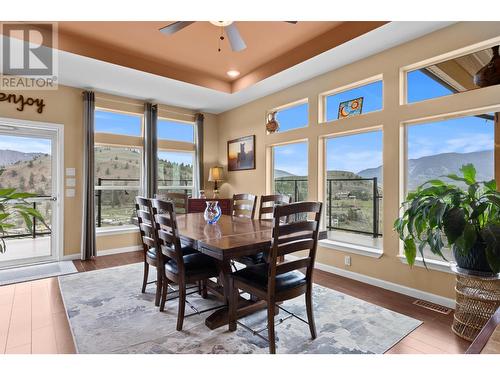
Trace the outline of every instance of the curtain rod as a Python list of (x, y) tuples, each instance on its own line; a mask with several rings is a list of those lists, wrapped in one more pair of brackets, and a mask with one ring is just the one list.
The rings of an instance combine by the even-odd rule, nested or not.
[[(105, 101), (136, 106), (140, 108), (143, 108), (144, 104), (146, 101), (141, 101), (142, 102), (140, 103), (135, 103), (124, 100), (115, 99), (102, 96), (98, 94), (96, 94), (96, 99), (104, 100)], [(195, 117), (195, 114), (190, 114), (176, 111), (164, 108), (162, 108), (163, 104), (157, 103), (153, 103), (158, 105), (158, 110), (160, 111), (183, 116), (193, 118)], [(139, 101), (141, 100), (137, 99), (128, 99), (131, 101)]]

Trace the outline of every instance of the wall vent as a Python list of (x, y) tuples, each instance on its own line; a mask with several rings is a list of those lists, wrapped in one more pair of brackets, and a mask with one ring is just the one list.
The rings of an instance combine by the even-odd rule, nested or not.
[(449, 308), (444, 306), (443, 306), (430, 302), (422, 300), (414, 300), (413, 304), (439, 313), (447, 315), (448, 314), (453, 310)]

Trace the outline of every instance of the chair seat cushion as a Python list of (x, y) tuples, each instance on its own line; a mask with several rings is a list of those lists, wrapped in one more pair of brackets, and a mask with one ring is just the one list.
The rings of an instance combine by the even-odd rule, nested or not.
[(263, 252), (259, 252), (261, 253), (241, 257), (237, 259), (237, 261), (245, 265), (249, 266), (261, 264), (266, 262), (265, 256)]
[[(198, 253), (199, 252), (195, 249), (189, 246), (182, 246), (183, 254), (187, 255), (190, 254)], [(156, 260), (157, 258), (157, 252), (156, 248), (150, 248), (146, 253), (148, 258)]]
[[(213, 276), (218, 276), (218, 271), (215, 260), (208, 256), (198, 252), (197, 253), (189, 254), (183, 256), (184, 266), (186, 275), (191, 276), (197, 274), (209, 274)], [(169, 260), (169, 261), (165, 263), (165, 267), (166, 271), (176, 274), (179, 272), (177, 263), (173, 260)]]
[[(268, 264), (264, 263), (259, 265), (247, 267), (232, 274), (232, 277), (245, 283), (263, 290), (267, 290), (268, 284)], [(290, 271), (276, 276), (276, 291), (282, 291), (306, 284), (306, 276), (302, 273), (298, 271)]]

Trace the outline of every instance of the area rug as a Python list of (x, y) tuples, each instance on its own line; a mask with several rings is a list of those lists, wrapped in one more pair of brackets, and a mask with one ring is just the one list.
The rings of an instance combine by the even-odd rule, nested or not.
[(54, 262), (35, 265), (12, 268), (0, 270), (0, 286), (5, 285), (35, 280), (45, 278), (75, 273), (78, 272), (72, 261), (61, 261), (59, 262)]
[[(266, 341), (239, 326), (236, 332), (229, 332), (226, 326), (211, 330), (205, 326), (204, 320), (210, 313), (186, 317), (182, 333), (176, 330), (177, 300), (167, 301), (166, 312), (160, 312), (154, 305), (154, 284), (150, 284), (146, 294), (140, 293), (142, 277), (142, 263), (58, 277), (60, 288), (78, 353), (241, 353), (268, 353), (268, 346)], [(318, 338), (311, 340), (308, 326), (296, 318), (287, 319), (276, 327), (277, 353), (308, 353), (347, 354), (351, 353), (370, 354), (384, 353), (422, 323), (417, 320), (333, 290), (315, 284), (313, 294), (315, 316)], [(266, 327), (266, 311), (260, 311), (239, 321), (255, 329)], [(203, 299), (196, 293), (188, 296), (189, 302), (199, 310), (221, 304), (214, 298)], [(304, 318), (306, 317), (304, 296), (283, 303), (285, 308)], [(281, 312), (276, 318), (277, 322), (288, 314)], [(187, 305), (186, 314), (193, 312)]]

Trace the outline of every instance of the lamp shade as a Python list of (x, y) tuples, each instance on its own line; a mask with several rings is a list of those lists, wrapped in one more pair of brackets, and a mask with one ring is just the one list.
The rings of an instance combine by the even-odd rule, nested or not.
[(215, 166), (210, 168), (209, 173), (208, 181), (212, 182), (219, 181), (223, 181), (223, 168), (219, 166)]

